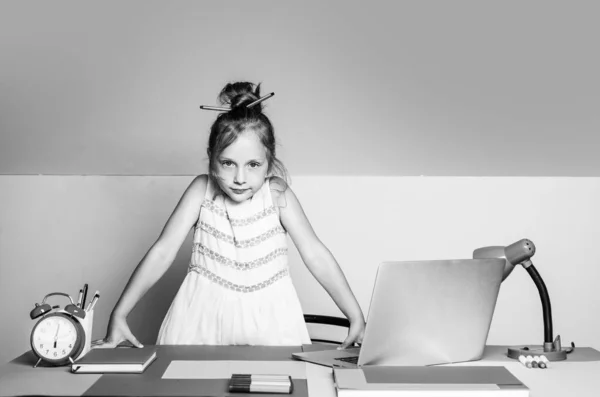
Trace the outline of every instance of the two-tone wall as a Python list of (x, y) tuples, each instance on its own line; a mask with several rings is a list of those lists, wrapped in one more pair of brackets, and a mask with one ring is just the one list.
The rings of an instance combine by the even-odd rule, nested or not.
[[(0, 325), (0, 363), (11, 359), (29, 348), (29, 310), (49, 292), (64, 291), (75, 295), (84, 282), (100, 292), (93, 337), (103, 337), (111, 309), (133, 269), (157, 236), (187, 184), (206, 169), (205, 145), (215, 113), (199, 110), (197, 106), (215, 104), (218, 92), (226, 82), (240, 80), (263, 82), (263, 92), (276, 92), (265, 104), (279, 139), (278, 153), (292, 174), (292, 185), (318, 234), (338, 259), (366, 314), (376, 267), (381, 260), (469, 258), (476, 247), (507, 244), (529, 237), (539, 248), (533, 259), (550, 291), (557, 334), (567, 343), (598, 347), (600, 297), (594, 292), (600, 279), (597, 250), (600, 192), (600, 118), (597, 111), (600, 100), (600, 58), (594, 49), (600, 30), (595, 20), (599, 7), (593, 3), (515, 2), (352, 2), (342, 1), (287, 3), (263, 0), (251, 2), (143, 1), (88, 3), (73, 1), (8, 1), (0, 5), (0, 300), (6, 305)], [(489, 338), (489, 343), (540, 343), (542, 336), (541, 304), (534, 285), (524, 270), (518, 268), (502, 286)], [(131, 314), (132, 327), (143, 342), (151, 342), (185, 271), (190, 252), (189, 239), (180, 251), (173, 267)], [(302, 264), (293, 248), (290, 255), (293, 276), (305, 311), (338, 314), (337, 309)]]

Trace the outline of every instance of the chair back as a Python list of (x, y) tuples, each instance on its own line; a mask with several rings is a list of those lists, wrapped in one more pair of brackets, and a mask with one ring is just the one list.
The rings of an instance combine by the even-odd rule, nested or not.
[[(350, 323), (348, 319), (340, 317), (331, 316), (323, 315), (305, 314), (304, 317), (306, 324), (315, 324), (336, 327), (340, 327), (348, 329), (350, 327)], [(313, 336), (312, 334), (316, 333), (316, 326), (314, 330), (309, 327), (309, 332), (311, 335), (311, 341), (314, 342), (332, 344), (341, 344), (344, 340), (339, 340), (325, 339), (319, 336)], [(318, 327), (319, 329), (328, 327)]]

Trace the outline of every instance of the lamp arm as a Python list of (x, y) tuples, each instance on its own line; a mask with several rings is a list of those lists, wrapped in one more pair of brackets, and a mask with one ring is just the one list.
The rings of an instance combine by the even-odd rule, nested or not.
[(533, 264), (530, 265), (525, 268), (533, 280), (538, 290), (541, 300), (543, 312), (544, 328), (544, 340), (545, 344), (549, 343), (552, 344), (553, 340), (553, 328), (552, 321), (551, 306), (548, 292), (544, 282), (538, 272), (535, 268)]

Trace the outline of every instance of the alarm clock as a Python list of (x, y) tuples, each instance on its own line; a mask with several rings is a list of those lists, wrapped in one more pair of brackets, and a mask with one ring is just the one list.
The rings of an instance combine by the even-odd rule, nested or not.
[[(74, 304), (70, 296), (64, 293), (57, 292), (46, 295), (41, 305), (37, 304), (30, 314), (31, 319), (39, 318), (31, 332), (30, 343), (33, 352), (38, 358), (37, 366), (42, 361), (53, 366), (57, 366), (69, 364), (80, 356), (86, 345), (86, 331), (80, 320), (86, 319), (86, 312)], [(60, 295), (68, 297), (71, 303), (62, 310), (52, 311), (59, 308), (59, 306), (51, 306), (45, 302), (48, 297), (53, 295)]]

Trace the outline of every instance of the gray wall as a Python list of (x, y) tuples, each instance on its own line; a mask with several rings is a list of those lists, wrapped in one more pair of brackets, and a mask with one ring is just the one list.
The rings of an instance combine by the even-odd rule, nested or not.
[(0, 9), (0, 174), (75, 174), (192, 175), (204, 169), (204, 147), (215, 113), (198, 110), (200, 104), (214, 104), (220, 88), (228, 81), (242, 79), (264, 83), (264, 91), (277, 93), (266, 105), (280, 138), (282, 157), (294, 175), (457, 175), (600, 176), (599, 142), (600, 56), (596, 48), (600, 30), (597, 18), (600, 7), (596, 2), (451, 1), (285, 2), (263, 0), (250, 2), (166, 1), (89, 2), (69, 1), (3, 1)]

